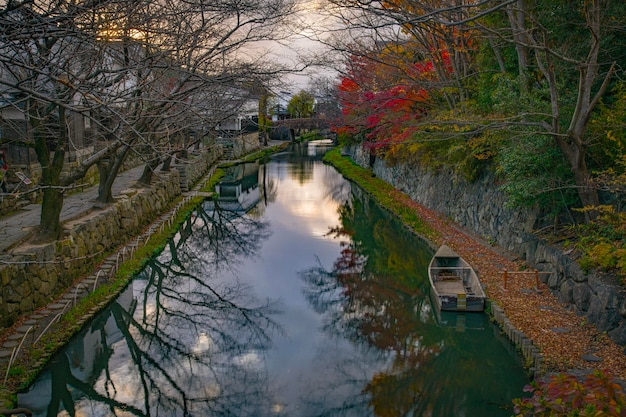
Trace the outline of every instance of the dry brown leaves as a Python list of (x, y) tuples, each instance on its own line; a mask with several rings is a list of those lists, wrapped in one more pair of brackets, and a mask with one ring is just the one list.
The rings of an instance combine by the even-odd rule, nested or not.
[[(436, 244), (447, 244), (463, 257), (479, 272), (481, 281), (485, 287), (489, 298), (498, 304), (515, 327), (526, 335), (540, 351), (544, 358), (548, 371), (563, 372), (574, 369), (609, 369), (616, 378), (626, 379), (626, 356), (623, 348), (612, 341), (606, 336), (560, 302), (540, 279), (537, 287), (534, 274), (508, 274), (505, 289), (503, 270), (520, 271), (526, 266), (521, 262), (515, 262), (497, 251), (479, 238), (468, 233), (432, 211), (414, 203), (411, 204), (424, 220), (441, 233), (441, 239)], [(600, 362), (588, 362), (583, 359), (583, 355), (592, 355), (600, 359)]]

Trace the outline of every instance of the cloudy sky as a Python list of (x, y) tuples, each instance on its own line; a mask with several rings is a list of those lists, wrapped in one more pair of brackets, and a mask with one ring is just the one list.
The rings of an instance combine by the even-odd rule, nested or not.
[[(292, 18), (292, 22), (289, 26), (290, 38), (280, 42), (275, 41), (258, 43), (254, 48), (258, 47), (268, 52), (265, 56), (287, 65), (295, 70), (303, 69), (303, 62), (321, 56), (327, 59), (330, 55), (330, 50), (316, 39), (322, 39), (328, 36), (327, 28), (331, 26), (329, 17), (324, 15), (320, 8), (321, 0), (302, 0), (299, 12)], [(331, 76), (335, 74), (329, 67), (319, 66), (313, 66), (306, 70), (286, 77), (283, 91), (296, 93), (302, 89), (306, 89), (311, 75), (327, 75)]]

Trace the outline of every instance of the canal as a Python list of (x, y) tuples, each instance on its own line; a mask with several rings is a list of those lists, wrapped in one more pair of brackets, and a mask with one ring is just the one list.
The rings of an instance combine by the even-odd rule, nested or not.
[(512, 416), (511, 398), (522, 396), (522, 388), (528, 381), (515, 350), (484, 314), (436, 314), (431, 307), (427, 270), (432, 250), (331, 167), (320, 162), (327, 146), (322, 143), (298, 144), (263, 163), (238, 165), (229, 170), (217, 189), (219, 197), (201, 204), (159, 255), (153, 258), (114, 303), (96, 317), (48, 365), (27, 391), (18, 395), (19, 406), (31, 408), (35, 416), (386, 416), (490, 416)]

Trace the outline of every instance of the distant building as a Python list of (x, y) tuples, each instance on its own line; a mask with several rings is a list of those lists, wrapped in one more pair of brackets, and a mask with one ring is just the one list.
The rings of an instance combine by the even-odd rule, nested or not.
[[(219, 136), (227, 138), (234, 137), (247, 133), (258, 132), (258, 125), (259, 99), (251, 98), (243, 100), (241, 106), (233, 111), (230, 115), (220, 121), (215, 128)], [(237, 100), (241, 95), (237, 94), (233, 96), (233, 100)]]

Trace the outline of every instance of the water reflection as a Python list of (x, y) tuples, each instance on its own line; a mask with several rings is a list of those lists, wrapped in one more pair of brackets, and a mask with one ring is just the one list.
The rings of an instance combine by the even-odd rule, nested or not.
[(315, 167), (322, 159), (326, 151), (333, 147), (332, 141), (328, 140), (321, 140), (321, 141), (297, 143), (294, 144), (286, 151), (273, 156), (271, 160), (285, 162), (290, 176), (300, 184), (304, 184), (312, 181)]
[[(356, 189), (352, 204), (343, 206), (341, 212), (341, 226), (333, 229), (332, 234), (343, 241), (343, 248), (331, 271), (317, 266), (302, 272), (306, 296), (314, 309), (324, 315), (324, 331), (338, 338), (349, 340), (358, 348), (360, 353), (379, 365), (376, 372), (370, 377), (355, 365), (354, 358), (347, 356), (345, 362), (335, 366), (334, 385), (320, 388), (308, 399), (317, 406), (335, 404), (331, 415), (356, 415), (398, 416), (413, 415), (450, 416), (506, 415), (512, 397), (520, 394), (519, 389), (526, 381), (517, 363), (510, 361), (513, 353), (505, 340), (494, 333), (494, 329), (486, 330), (488, 323), (484, 315), (434, 316), (428, 296), (430, 290), (426, 273), (431, 251)], [(362, 390), (350, 396), (336, 396), (342, 380), (348, 385), (357, 380), (362, 381)], [(491, 381), (492, 386), (485, 388), (484, 381)]]
[(225, 174), (215, 189), (217, 195), (215, 199), (208, 200), (204, 206), (210, 205), (217, 199), (222, 209), (238, 212), (245, 213), (258, 204), (260, 200), (259, 177), (259, 163), (246, 163), (234, 166), (225, 171)]
[(215, 279), (224, 267), (236, 268), (226, 260), (233, 258), (253, 256), (269, 234), (268, 223), (234, 215), (215, 206), (211, 212), (201, 209), (183, 225), (180, 232), (159, 257), (152, 259), (130, 287), (51, 363), (46, 372), (19, 401), (39, 415), (56, 416), (61, 406), (65, 411), (58, 415), (87, 415), (91, 416), (132, 415), (144, 416), (232, 415), (231, 410), (237, 409), (248, 415), (264, 415), (273, 402), (265, 370), (258, 364), (280, 329), (274, 318), (279, 312), (277, 302), (257, 300), (250, 286), (235, 279), (225, 282)]
[(508, 416), (512, 412), (503, 409), (527, 382), (514, 352), (488, 321), (465, 321), (457, 316), (436, 316), (430, 307), (427, 267), (432, 251), (329, 166), (318, 161), (325, 147), (298, 145), (262, 164), (248, 164), (232, 170), (218, 189), (219, 196), (198, 208), (158, 257), (152, 258), (131, 286), (55, 359), (31, 388), (19, 397), (20, 405), (34, 409), (37, 416), (77, 415), (102, 416), (391, 416)]

